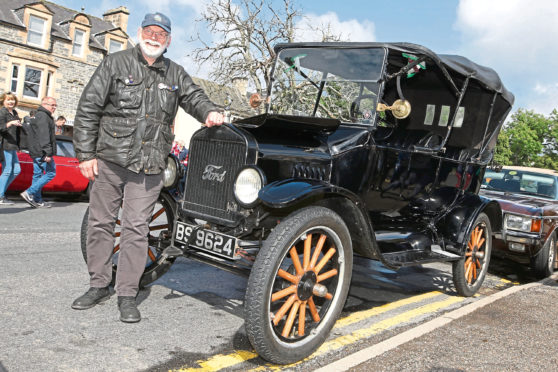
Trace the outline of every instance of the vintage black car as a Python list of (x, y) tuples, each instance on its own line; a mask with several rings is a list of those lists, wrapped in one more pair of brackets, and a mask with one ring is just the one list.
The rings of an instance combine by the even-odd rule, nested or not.
[(498, 203), (477, 196), (486, 165), (491, 159), (498, 132), (515, 99), (492, 69), (480, 66), (461, 56), (439, 55), (422, 46), (403, 43), (298, 43), (276, 45), (276, 61), (269, 90), (264, 98), (252, 97), (252, 104), (264, 103), (262, 114), (217, 127), (199, 129), (193, 136), (189, 148), (189, 162), (184, 194), (176, 206), (171, 243), (154, 243), (157, 255), (141, 280), (144, 285), (165, 271), (174, 258), (182, 254), (226, 269), (250, 273), (245, 298), (245, 325), (248, 338), (261, 357), (276, 363), (290, 363), (308, 356), (323, 343), (342, 310), (349, 289), (354, 254), (379, 261), (391, 268), (441, 261), (452, 262), (456, 292), (467, 297), (476, 293), (484, 280), (490, 257), (492, 232), (501, 230), (501, 211)]
[(506, 166), (501, 169), (486, 169), (480, 194), (488, 198), (498, 201), (503, 213), (503, 230), (494, 232), (493, 249), (493, 254), (507, 258), (521, 263), (530, 265), (536, 277), (543, 278), (551, 275), (558, 266), (556, 239), (558, 224), (558, 171), (530, 167)]

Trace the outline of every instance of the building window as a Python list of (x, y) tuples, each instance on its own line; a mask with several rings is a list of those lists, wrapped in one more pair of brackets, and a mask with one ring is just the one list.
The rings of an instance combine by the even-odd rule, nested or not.
[(75, 28), (74, 39), (73, 47), (72, 51), (72, 55), (75, 56), (81, 57), (83, 54), (83, 49), (85, 32), (81, 30)]
[(13, 65), (12, 69), (11, 82), (11, 87), (10, 91), (15, 93), (17, 90), (18, 81), (19, 67), (18, 65)]
[(31, 44), (43, 47), (43, 37), (44, 39), (46, 21), (43, 19), (32, 15), (31, 14), (29, 18), (28, 37), (28, 41), (27, 39), (28, 44)]
[(52, 80), (53, 74), (50, 70), (47, 74), (46, 87), (46, 95), (48, 96), (52, 96), (51, 88), (52, 86)]
[(23, 97), (39, 98), (41, 77), (43, 71), (29, 67), (26, 67), (25, 74), (25, 78), (23, 92)]
[(109, 44), (109, 54), (122, 50), (123, 45), (122, 43), (115, 40), (110, 39)]

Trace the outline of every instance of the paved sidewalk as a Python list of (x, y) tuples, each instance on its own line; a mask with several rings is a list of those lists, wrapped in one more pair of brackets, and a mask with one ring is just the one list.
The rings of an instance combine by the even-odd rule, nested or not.
[(442, 371), (448, 372), (467, 371), (558, 371), (558, 280), (558, 272), (549, 278), (539, 282), (510, 288), (487, 297), (414, 328), (385, 341), (355, 353), (320, 369), (318, 371)]

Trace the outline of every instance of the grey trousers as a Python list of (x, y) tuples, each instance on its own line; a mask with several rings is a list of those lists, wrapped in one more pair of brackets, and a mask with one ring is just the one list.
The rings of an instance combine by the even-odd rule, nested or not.
[(87, 261), (91, 287), (105, 287), (110, 284), (112, 277), (112, 259), (115, 243), (114, 230), (120, 208), (122, 205), (121, 224), (121, 230), (115, 290), (118, 296), (136, 296), (139, 288), (139, 282), (146, 265), (148, 244), (149, 222), (163, 184), (163, 173), (156, 175), (137, 174), (118, 165), (98, 159), (98, 175), (95, 180), (90, 194), (89, 215), (87, 235)]

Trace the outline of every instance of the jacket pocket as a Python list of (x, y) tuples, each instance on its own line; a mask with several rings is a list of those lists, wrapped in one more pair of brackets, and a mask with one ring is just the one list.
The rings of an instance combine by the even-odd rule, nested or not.
[(129, 77), (117, 76), (115, 82), (115, 91), (113, 101), (114, 106), (123, 109), (138, 109), (142, 103), (144, 91), (142, 82), (144, 81), (140, 78), (136, 79)]
[(128, 159), (134, 140), (134, 134), (137, 128), (137, 124), (135, 119), (130, 119), (107, 117), (103, 117), (100, 122), (101, 128), (100, 134), (97, 143), (97, 153), (101, 154), (103, 159), (114, 162), (125, 167), (128, 163)]
[(157, 87), (160, 106), (163, 111), (174, 119), (175, 114), (176, 114), (178, 94), (178, 88), (177, 86), (165, 81), (166, 82), (160, 82)]

